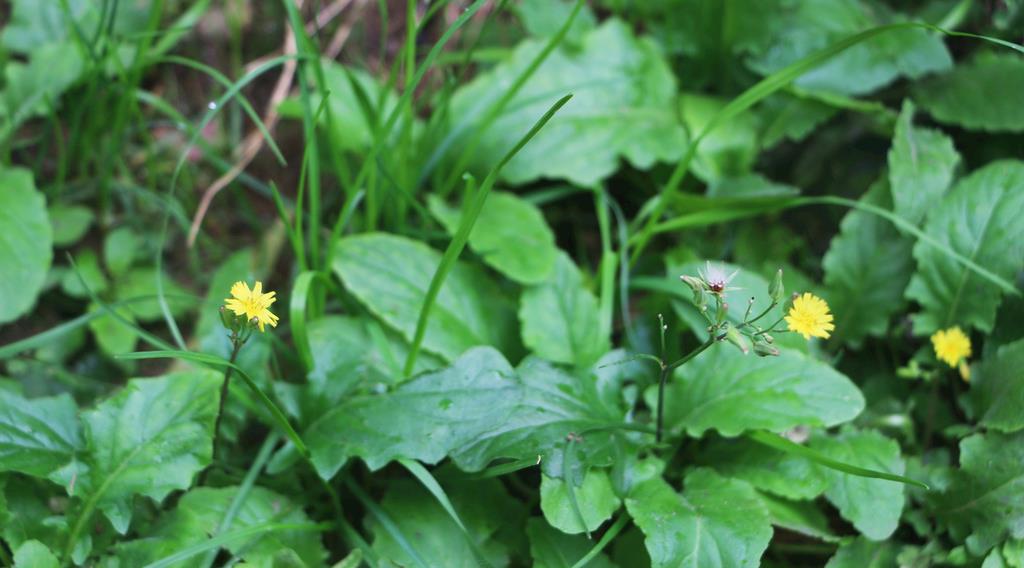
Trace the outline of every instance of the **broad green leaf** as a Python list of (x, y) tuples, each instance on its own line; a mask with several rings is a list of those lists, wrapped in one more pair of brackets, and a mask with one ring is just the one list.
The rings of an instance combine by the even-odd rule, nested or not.
[(459, 467), (468, 471), (480, 471), (497, 458), (539, 459), (548, 475), (561, 478), (567, 437), (572, 432), (583, 439), (573, 447), (573, 480), (583, 479), (579, 464), (610, 465), (616, 434), (612, 430), (586, 434), (586, 430), (622, 422), (622, 411), (602, 403), (592, 378), (567, 374), (542, 361), (530, 357), (515, 371), (498, 352), (490, 348), (477, 348), (469, 351), (447, 368), (421, 375), (384, 394), (349, 396), (313, 424), (303, 435), (312, 453), (315, 466), (322, 477), (329, 480), (350, 457), (361, 457), (371, 469), (378, 469), (393, 459), (409, 458), (433, 464), (450, 455)]
[[(702, 140), (694, 158), (692, 166), (694, 173), (704, 181), (713, 182), (725, 177), (739, 176), (749, 172), (757, 155), (757, 140), (760, 127), (758, 116), (750, 112), (745, 112), (712, 131)], [(726, 100), (699, 94), (681, 94), (679, 98), (680, 113), (688, 132), (701, 132), (718, 112), (727, 104)]]
[[(15, 0), (11, 3), (12, 9), (11, 18), (4, 28), (0, 43), (11, 50), (22, 53), (29, 53), (47, 44), (73, 41), (73, 29), (68, 22), (61, 2), (37, 2), (33, 0)], [(96, 9), (96, 4), (91, 0), (67, 0), (67, 5), (71, 19), (84, 29), (94, 30), (99, 23), (99, 15)]]
[(90, 292), (97, 294), (104, 292), (108, 286), (108, 281), (101, 267), (96, 253), (90, 249), (86, 249), (73, 257), (76, 264), (65, 272), (61, 281), (61, 289), (70, 296), (82, 299), (90, 298)]
[[(582, 535), (569, 535), (553, 528), (542, 518), (535, 517), (528, 520), (526, 530), (530, 544), (530, 551), (533, 561), (534, 568), (572, 568), (576, 562), (589, 552), (594, 545), (594, 541), (588, 540)], [(586, 565), (591, 568), (613, 568), (617, 567), (602, 552)]]
[(77, 412), (77, 407), (73, 399), (66, 394), (50, 398), (26, 399), (12, 392), (0, 390), (0, 471), (15, 471), (42, 478), (71, 461), (77, 453), (84, 449)]
[[(563, 46), (550, 55), (483, 136), (472, 161), (475, 171), (487, 172), (526, 132), (551, 103), (569, 92), (575, 96), (501, 172), (503, 180), (518, 185), (542, 178), (561, 178), (582, 186), (591, 186), (616, 172), (620, 155), (640, 170), (649, 168), (656, 162), (678, 159), (686, 144), (686, 134), (678, 120), (674, 105), (676, 87), (672, 72), (652, 41), (636, 38), (625, 23), (613, 18), (585, 35), (578, 50)], [(456, 91), (452, 99), (450, 115), (457, 118), (452, 134), (457, 136), (453, 149), (457, 156), (468, 135), (502, 94), (544, 48), (546, 39), (527, 39), (514, 49), (509, 59)]]
[(654, 568), (702, 568), (706, 566), (755, 567), (773, 535), (768, 511), (754, 490), (744, 482), (723, 477), (707, 469), (695, 469), (685, 477), (683, 494), (679, 494), (667, 483), (659, 478), (648, 481), (637, 487), (626, 500), (626, 506), (634, 520), (646, 536), (645, 543)]
[(602, 336), (597, 301), (591, 292), (585, 288), (579, 270), (567, 254), (559, 251), (553, 271), (546, 282), (526, 289), (522, 294), (519, 313), (523, 343), (540, 356), (552, 361), (575, 365), (581, 368), (587, 368), (609, 350), (610, 346), (608, 337)]
[(0, 501), (0, 534), (12, 549), (16, 549), (24, 543), (31, 540), (40, 541), (52, 549), (58, 550), (65, 544), (67, 537), (67, 522), (65, 517), (51, 509), (50, 504), (57, 488), (48, 482), (23, 476), (12, 476), (0, 479), (0, 489), (3, 489), (3, 496)]
[(814, 501), (796, 501), (765, 494), (759, 494), (762, 500), (769, 511), (773, 525), (795, 532), (826, 541), (835, 541), (840, 538), (835, 536), (829, 527), (829, 520)]
[[(1024, 210), (1024, 161), (998, 161), (983, 167), (957, 183), (948, 196), (930, 212), (924, 230), (931, 237), (1003, 278), (1011, 281), (1024, 263), (1024, 221), (1019, 213)], [(918, 268), (907, 289), (906, 296), (922, 305), (922, 312), (913, 316), (915, 334), (926, 334), (954, 325), (973, 327), (986, 332), (992, 329), (1002, 294), (1001, 289), (936, 248), (919, 240), (913, 249)]]
[(969, 63), (958, 65), (951, 71), (921, 84), (914, 92), (914, 100), (940, 122), (951, 124), (974, 130), (1018, 132), (1024, 131), (1024, 110), (1008, 93), (1021, 92), (1024, 88), (1024, 62), (1019, 54), (1007, 52), (983, 52)]
[(42, 46), (31, 53), (27, 64), (12, 61), (7, 63), (4, 69), (4, 88), (0, 93), (0, 118), (7, 129), (13, 129), (28, 119), (37, 116), (45, 115), (58, 108), (60, 95), (72, 85), (82, 74), (84, 66), (82, 55), (76, 46), (70, 43), (61, 43)]
[[(410, 480), (399, 480), (392, 483), (380, 505), (427, 566), (442, 566), (454, 568), (479, 568), (480, 564), (461, 529), (430, 493)], [(494, 566), (507, 566), (509, 550), (494, 537), (504, 523), (514, 522), (519, 505), (509, 497), (496, 479), (481, 482), (464, 482), (448, 484), (445, 489), (455, 510), (486, 559)], [(381, 556), (400, 566), (419, 566), (388, 531), (370, 515), (368, 524), (374, 536), (373, 547)]]
[(523, 393), (512, 368), (498, 352), (490, 348), (477, 348), (469, 351), (447, 368), (421, 375), (401, 385), (390, 393), (353, 396), (345, 399), (312, 425), (303, 435), (312, 453), (313, 462), (321, 476), (329, 480), (351, 455), (360, 457), (375, 471), (394, 459), (410, 458), (433, 464), (438, 462), (455, 449), (469, 445), (482, 433), (508, 420)]
[(75, 462), (53, 476), (62, 481), (77, 478), (70, 493), (99, 507), (119, 532), (126, 532), (131, 519), (132, 497), (142, 494), (159, 502), (171, 491), (189, 488), (196, 474), (209, 464), (212, 451), (212, 434), (222, 375), (212, 371), (192, 371), (172, 374), (152, 379), (134, 379), (115, 395), (82, 415), (88, 451), (82, 463)]
[[(851, 420), (864, 409), (864, 398), (850, 380), (827, 364), (795, 351), (783, 349), (778, 357), (741, 356), (730, 346), (716, 345), (676, 370), (665, 392), (665, 425), (674, 430), (685, 430), (690, 436), (699, 437), (711, 428), (728, 437), (737, 436), (745, 431), (762, 429), (781, 432), (800, 425), (832, 426)], [(648, 405), (656, 405), (656, 387), (645, 392)]]
[[(154, 267), (132, 268), (119, 277), (116, 283), (116, 296), (118, 300), (125, 300), (142, 296), (156, 296), (158, 291), (156, 279), (158, 275)], [(190, 292), (184, 288), (169, 276), (164, 273), (162, 283), (163, 291), (166, 296), (168, 308), (173, 316), (180, 316), (194, 306), (195, 302), (189, 299)], [(163, 316), (158, 299), (132, 303), (131, 307), (132, 311), (139, 320), (147, 322), (151, 321), (162, 320)], [(224, 293), (225, 298), (230, 294)]]
[[(376, 315), (389, 325), (401, 332), (408, 341), (413, 339), (419, 312), (424, 300), (430, 280), (440, 262), (441, 254), (422, 243), (397, 236), (380, 233), (372, 233), (344, 238), (338, 242), (331, 267), (348, 289)], [(450, 273), (433, 306), (423, 343), (424, 348), (453, 360), (470, 348), (479, 345), (492, 345), (507, 352), (511, 341), (512, 313), (507, 301), (495, 292), (496, 286), (483, 272), (459, 261)]]
[(991, 357), (985, 359), (971, 378), (971, 392), (977, 405), (975, 409), (979, 423), (988, 428), (1005, 432), (1013, 432), (1024, 428), (1024, 338), (1002, 347)]
[(128, 227), (121, 227), (109, 233), (104, 242), (103, 253), (104, 263), (110, 273), (116, 277), (124, 273), (131, 265), (141, 244), (140, 238)]
[[(269, 523), (308, 523), (309, 519), (301, 507), (282, 495), (259, 486), (251, 488), (233, 518), (230, 528), (224, 532), (220, 527), (239, 489), (235, 486), (216, 488), (196, 488), (183, 495), (174, 510), (163, 515), (152, 529), (139, 538), (117, 544), (114, 554), (121, 566), (144, 566), (189, 547), (205, 541), (216, 534), (228, 534)], [(247, 538), (232, 539), (224, 546), (230, 553), (239, 555), (254, 566), (279, 566), (273, 562), (276, 555), (284, 551), (291, 552), (304, 568), (324, 566), (326, 552), (317, 533), (309, 531), (274, 531)], [(183, 568), (196, 565), (197, 556), (174, 564)]]
[[(822, 261), (825, 272), (824, 280), (827, 290), (825, 297), (834, 315), (833, 342), (843, 341), (858, 348), (867, 336), (883, 336), (887, 331), (891, 317), (902, 309), (905, 303), (903, 296), (913, 270), (912, 241), (903, 235), (886, 220), (861, 210), (850, 210), (840, 224), (840, 232), (832, 241)], [(891, 207), (890, 189), (883, 180), (873, 185), (862, 198), (863, 202), (886, 208)]]
[[(542, 475), (540, 491), (541, 507), (544, 517), (551, 526), (568, 534), (578, 534), (595, 530), (612, 517), (620, 505), (620, 500), (615, 494), (608, 473), (600, 468), (587, 471), (580, 486), (572, 488), (577, 505), (573, 506), (569, 483), (564, 480)], [(581, 524), (581, 515), (585, 525)]]
[(51, 206), (48, 210), (48, 215), (52, 230), (54, 246), (66, 246), (76, 243), (87, 231), (93, 222), (94, 218), (92, 210), (84, 206), (67, 206), (58, 204)]
[[(321, 63), (326, 85), (330, 92), (327, 104), (331, 114), (330, 118), (334, 128), (328, 134), (333, 138), (334, 147), (349, 150), (364, 150), (371, 147), (374, 139), (374, 124), (368, 122), (352, 83), (356, 83), (366, 95), (370, 104), (375, 106), (379, 101), (383, 101), (382, 108), (374, 108), (376, 114), (385, 117), (392, 113), (398, 101), (398, 96), (392, 91), (384, 91), (384, 87), (370, 74), (361, 70), (341, 65), (334, 61), (324, 59)], [(301, 102), (294, 98), (285, 101), (278, 107), (282, 115), (294, 118), (301, 118), (303, 114)], [(327, 110), (319, 115), (319, 125), (326, 128), (328, 124)], [(311, 100), (312, 108), (317, 109), (321, 103), (318, 95)], [(351, 74), (352, 82), (348, 79), (347, 74)]]
[(715, 440), (703, 448), (699, 454), (697, 463), (714, 469), (724, 476), (745, 481), (760, 490), (791, 499), (813, 499), (825, 491), (827, 484), (826, 479), (820, 468), (806, 459), (773, 449), (745, 438), (732, 440), (724, 439)]
[(762, 148), (770, 148), (784, 140), (798, 142), (804, 139), (818, 127), (837, 114), (837, 109), (816, 99), (779, 93), (765, 99), (758, 108), (763, 124), (760, 135), (760, 144)]
[(31, 172), (21, 168), (0, 168), (0, 228), (0, 272), (3, 276), (0, 281), (0, 324), (12, 321), (29, 311), (44, 283), (52, 258), (52, 230), (48, 219), (44, 195), (36, 191)]
[[(547, 224), (542, 213), (538, 207), (513, 194), (502, 192), (491, 192), (470, 234), (468, 243), (471, 249), (493, 268), (512, 279), (523, 284), (538, 284), (547, 280), (554, 268), (558, 251), (553, 233)], [(429, 209), (451, 235), (456, 234), (461, 218), (461, 212), (447, 205), (438, 197), (431, 195), (428, 199)]]
[(914, 105), (905, 101), (894, 131), (892, 146), (888, 154), (889, 176), (894, 213), (915, 224), (919, 224), (929, 209), (940, 200), (952, 182), (955, 169), (960, 159), (951, 139), (940, 131), (913, 126)]
[(980, 556), (1008, 537), (1019, 539), (1024, 538), (1024, 501), (1021, 497), (1024, 484), (1024, 432), (1010, 434), (991, 433), (971, 435), (960, 442), (960, 466), (948, 491), (939, 498), (938, 516), (947, 523), (951, 535), (956, 542), (964, 542), (973, 555)]
[[(134, 329), (126, 325), (111, 315), (105, 314), (90, 321), (88, 326), (101, 350), (109, 356), (115, 356), (134, 351), (138, 340), (138, 334)], [(124, 306), (113, 309), (117, 314), (131, 322), (135, 322), (134, 315), (128, 307)], [(89, 312), (102, 311), (102, 307), (92, 303), (89, 307)]]
[[(555, 35), (563, 24), (570, 16), (577, 0), (521, 0), (514, 8), (525, 29), (531, 36), (540, 37), (550, 37)], [(585, 4), (569, 29), (564, 41), (569, 44), (575, 46), (581, 43), (585, 35), (596, 27), (596, 18), (590, 7)]]
[(59, 568), (59, 563), (57, 557), (42, 543), (36, 540), (30, 540), (18, 547), (14, 554), (14, 568)]
[[(740, 18), (752, 20), (751, 33), (738, 42), (740, 49), (748, 54), (747, 63), (750, 68), (763, 75), (769, 75), (842, 39), (873, 27), (905, 19), (880, 4), (870, 4), (856, 0), (805, 0), (800, 2), (747, 0), (736, 11)], [(952, 67), (952, 60), (939, 35), (919, 29), (908, 29), (885, 33), (853, 46), (796, 79), (795, 84), (802, 88), (851, 95), (860, 95), (870, 93), (888, 85), (900, 77), (917, 78), (927, 74), (946, 70)]]
[(848, 543), (844, 543), (826, 565), (826, 568), (896, 568), (898, 548), (891, 542), (875, 542), (861, 536)]
[[(897, 529), (904, 504), (904, 485), (897, 482), (851, 475), (822, 467), (829, 485), (825, 493), (827, 499), (837, 507), (842, 517), (848, 520), (866, 537), (872, 540), (885, 540)], [(905, 469), (899, 446), (896, 442), (872, 430), (856, 431), (851, 430), (832, 437), (820, 437), (812, 440), (812, 448), (832, 459), (852, 465), (902, 475)]]

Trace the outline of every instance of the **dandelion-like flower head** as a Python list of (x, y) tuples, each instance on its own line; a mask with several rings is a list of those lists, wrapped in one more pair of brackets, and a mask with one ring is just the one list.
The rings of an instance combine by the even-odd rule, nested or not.
[(225, 307), (237, 315), (244, 316), (248, 319), (257, 321), (260, 331), (263, 332), (266, 324), (276, 327), (279, 318), (268, 309), (276, 300), (276, 292), (272, 291), (266, 293), (262, 292), (262, 282), (257, 281), (251, 291), (245, 282), (238, 281), (231, 288), (231, 298), (225, 299)]
[(834, 330), (833, 317), (826, 302), (822, 299), (810, 293), (805, 293), (796, 297), (785, 319), (790, 330), (799, 333), (809, 340), (811, 336), (828, 339), (830, 332)]
[(951, 367), (957, 367), (966, 359), (972, 355), (972, 346), (969, 338), (958, 325), (944, 330), (939, 330), (931, 336), (931, 341), (937, 358)]

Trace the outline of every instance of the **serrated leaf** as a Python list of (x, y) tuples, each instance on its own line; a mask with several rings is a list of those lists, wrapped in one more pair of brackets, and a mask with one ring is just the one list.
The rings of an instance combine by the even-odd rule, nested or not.
[(523, 343), (537, 354), (551, 361), (575, 365), (581, 368), (587, 368), (610, 349), (609, 338), (602, 335), (599, 319), (597, 300), (590, 291), (584, 288), (580, 272), (568, 255), (559, 251), (553, 270), (547, 282), (526, 289), (522, 294), (519, 312)]
[[(82, 415), (88, 451), (82, 464), (75, 463), (54, 475), (62, 481), (67, 480), (72, 495), (93, 503), (101, 509), (119, 532), (127, 530), (131, 517), (131, 500), (136, 495), (143, 495), (160, 502), (170, 491), (189, 488), (196, 474), (209, 464), (212, 452), (212, 434), (222, 375), (212, 371), (193, 371), (171, 374), (155, 379), (133, 379), (118, 393)], [(70, 483), (71, 476), (77, 479), (75, 485)]]
[(1013, 432), (1024, 428), (1024, 339), (1001, 347), (992, 357), (985, 359), (971, 378), (971, 393), (977, 405), (975, 409), (980, 423), (988, 428), (1006, 432)]
[(18, 547), (14, 554), (14, 568), (59, 568), (59, 563), (57, 557), (42, 543), (36, 540), (30, 540)]
[[(857, 476), (823, 468), (822, 471), (828, 480), (829, 486), (825, 493), (827, 499), (837, 507), (842, 517), (851, 522), (863, 535), (872, 540), (885, 540), (897, 529), (904, 504), (904, 485), (898, 482)], [(832, 459), (855, 466), (902, 475), (905, 469), (899, 446), (896, 442), (872, 430), (855, 431), (851, 430), (832, 437), (821, 437), (812, 439), (811, 447)]]
[(825, 491), (827, 484), (826, 478), (819, 467), (806, 459), (773, 449), (745, 438), (732, 440), (724, 439), (715, 440), (702, 449), (697, 460), (698, 464), (713, 468), (724, 476), (745, 481), (758, 489), (791, 499), (813, 499)]
[[(912, 241), (897, 231), (887, 220), (861, 210), (850, 210), (840, 224), (840, 232), (832, 241), (822, 261), (825, 272), (824, 282), (827, 287), (826, 298), (835, 318), (834, 342), (844, 341), (858, 348), (867, 336), (883, 336), (888, 329), (890, 318), (904, 306), (903, 296), (913, 270)], [(873, 185), (861, 200), (866, 203), (889, 209), (892, 202), (888, 185), (882, 181)]]
[(78, 409), (73, 399), (67, 394), (49, 398), (26, 399), (12, 392), (0, 390), (0, 471), (15, 471), (42, 478), (71, 461), (76, 453), (84, 449), (78, 417)]
[[(571, 568), (585, 555), (590, 551), (594, 544), (582, 535), (569, 535), (553, 528), (542, 518), (535, 517), (528, 520), (526, 530), (530, 544), (530, 551), (533, 561), (534, 568)], [(592, 559), (586, 566), (593, 568), (617, 568), (602, 552)]]
[[(607, 471), (600, 469), (591, 469), (585, 474), (579, 487), (573, 486), (574, 496), (570, 494), (570, 486), (567, 481), (542, 475), (540, 491), (540, 504), (544, 517), (551, 526), (567, 534), (577, 534), (594, 531), (610, 518), (620, 506), (620, 501), (613, 489)], [(576, 506), (572, 504), (573, 496), (577, 502)]]
[(836, 554), (829, 559), (826, 568), (895, 568), (897, 564), (897, 554), (898, 550), (892, 542), (874, 542), (863, 537), (859, 537), (850, 542), (842, 544)]
[(637, 487), (626, 500), (627, 509), (646, 537), (645, 544), (654, 568), (701, 568), (707, 566), (757, 567), (761, 556), (768, 545), (773, 533), (768, 512), (754, 490), (745, 482), (724, 478), (707, 469), (696, 469), (685, 477), (683, 494), (678, 494), (666, 482), (659, 478), (648, 481)]
[[(501, 172), (502, 180), (518, 185), (542, 178), (561, 178), (588, 187), (616, 172), (620, 155), (638, 168), (647, 169), (657, 162), (677, 159), (685, 148), (686, 136), (673, 107), (676, 88), (671, 70), (653, 42), (635, 37), (625, 22), (612, 18), (583, 37), (580, 49), (558, 48), (549, 56), (481, 138), (472, 161), (475, 171), (486, 172), (520, 139), (555, 99), (569, 92), (575, 96)], [(456, 91), (452, 99), (450, 115), (459, 119), (453, 153), (457, 155), (478, 122), (482, 121), (489, 109), (542, 50), (547, 40), (527, 39), (515, 48), (509, 59)]]
[[(554, 268), (558, 251), (553, 233), (539, 208), (513, 194), (501, 192), (491, 192), (470, 234), (468, 242), (471, 249), (493, 268), (512, 279), (523, 284), (538, 284), (546, 280)], [(456, 234), (461, 218), (460, 211), (447, 205), (434, 194), (428, 197), (429, 209), (451, 235)]]
[[(459, 568), (479, 568), (480, 564), (462, 531), (436, 500), (420, 486), (406, 480), (394, 481), (382, 501), (381, 506), (426, 565)], [(466, 482), (447, 484), (446, 491), (454, 508), (485, 558), (494, 566), (508, 565), (508, 548), (495, 538), (495, 534), (504, 523), (513, 522), (518, 513), (518, 504), (509, 497), (496, 479), (479, 482)], [(383, 557), (401, 566), (418, 566), (393, 537), (373, 518), (369, 516), (368, 523), (374, 536), (373, 547)]]
[(913, 126), (914, 105), (906, 100), (896, 124), (892, 146), (888, 154), (889, 176), (894, 212), (911, 223), (919, 224), (929, 209), (940, 200), (953, 180), (954, 171), (960, 159), (951, 139), (940, 131)]
[(1024, 91), (1024, 60), (1016, 53), (983, 52), (969, 63), (958, 65), (948, 73), (933, 78), (914, 89), (914, 100), (940, 122), (961, 126), (969, 129), (997, 132), (1024, 132), (1024, 110), (1013, 98), (1005, 94)]
[[(344, 238), (338, 241), (331, 267), (348, 289), (376, 315), (411, 341), (415, 332), (417, 320), (431, 279), (441, 261), (441, 254), (420, 242), (389, 234), (373, 233)], [(470, 348), (481, 345), (492, 345), (507, 352), (511, 341), (512, 313), (509, 304), (499, 295), (494, 293), (495, 285), (484, 273), (462, 262), (457, 262), (442, 287), (433, 306), (423, 341), (424, 348), (453, 360)]]
[(29, 311), (44, 283), (52, 258), (52, 232), (48, 218), (44, 196), (36, 190), (31, 172), (25, 169), (0, 167), (0, 227), (4, 227), (0, 234), (0, 284), (0, 324), (12, 321)]
[[(851, 420), (864, 409), (864, 397), (849, 379), (828, 365), (801, 353), (784, 348), (777, 357), (742, 356), (729, 346), (716, 345), (676, 370), (665, 391), (665, 426), (674, 430), (685, 430), (690, 436), (699, 437), (711, 428), (728, 437), (736, 436), (748, 430), (767, 430), (782, 432), (798, 425), (832, 426)], [(645, 399), (652, 408), (656, 405), (656, 387), (645, 392)]]
[(938, 516), (945, 521), (955, 542), (964, 542), (972, 555), (980, 556), (1008, 537), (1019, 539), (1024, 537), (1024, 432), (1009, 434), (991, 432), (986, 434), (976, 434), (960, 441), (960, 469), (955, 472), (954, 480), (947, 492), (938, 498)]
[[(762, 75), (771, 74), (853, 34), (887, 23), (906, 19), (882, 5), (865, 3), (857, 0), (807, 0), (799, 2), (749, 0), (749, 9), (737, 11), (745, 18), (754, 20), (754, 25), (749, 27), (753, 32), (742, 38), (738, 46), (748, 54), (747, 65)], [(850, 95), (867, 94), (888, 85), (900, 77), (916, 78), (952, 67), (952, 58), (938, 35), (920, 29), (907, 29), (886, 32), (851, 47), (799, 77), (795, 82), (798, 87)]]
[[(981, 168), (959, 182), (942, 202), (930, 212), (924, 230), (929, 236), (999, 276), (1011, 281), (1024, 263), (1024, 220), (1019, 213), (1024, 210), (1024, 163), (1017, 161), (998, 161)], [(918, 268), (906, 292), (907, 297), (921, 304), (922, 312), (913, 316), (915, 334), (927, 334), (956, 324), (991, 332), (1003, 291), (995, 284), (981, 277), (937, 248), (919, 240), (913, 249)]]

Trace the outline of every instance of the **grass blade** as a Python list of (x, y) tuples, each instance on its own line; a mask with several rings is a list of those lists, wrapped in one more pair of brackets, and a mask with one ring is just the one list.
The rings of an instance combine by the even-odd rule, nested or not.
[(329, 523), (265, 523), (229, 533), (216, 536), (202, 543), (185, 548), (174, 554), (147, 565), (143, 568), (165, 568), (173, 566), (182, 561), (205, 552), (217, 549), (230, 542), (267, 533), (286, 531), (308, 531), (323, 532), (329, 530), (333, 526)]
[(552, 105), (548, 110), (488, 174), (481, 186), (472, 196), (472, 200), (465, 205), (458, 229), (449, 244), (438, 267), (433, 276), (417, 320), (417, 326), (404, 369), (405, 376), (411, 375), (420, 349), (433, 305), (444, 281), (467, 243), (471, 231), (501, 170), (543, 127), (571, 98), (573, 94), (567, 94)]
[(381, 526), (412, 559), (420, 568), (428, 568), (428, 566), (409, 541), (387, 513), (377, 504), (354, 482), (346, 475), (344, 482), (346, 486)]
[(583, 568), (592, 560), (617, 536), (630, 520), (630, 517), (624, 513), (620, 515), (613, 525), (611, 525), (601, 538), (589, 552), (579, 559), (576, 563), (572, 565), (572, 568)]
[(783, 452), (802, 457), (831, 469), (852, 475), (863, 477), (887, 480), (915, 486), (928, 490), (929, 486), (921, 482), (899, 475), (863, 468), (834, 460), (808, 447), (793, 442), (779, 435), (763, 431), (755, 431), (747, 434), (748, 438), (761, 444)]

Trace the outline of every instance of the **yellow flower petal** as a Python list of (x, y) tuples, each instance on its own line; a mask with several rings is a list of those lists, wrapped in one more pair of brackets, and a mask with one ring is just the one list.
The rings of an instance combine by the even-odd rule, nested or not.
[(966, 359), (972, 355), (972, 349), (970, 339), (958, 326), (956, 326), (943, 330), (939, 330), (931, 336), (931, 341), (937, 358), (951, 367), (957, 367)]
[(262, 292), (262, 282), (257, 281), (251, 291), (245, 282), (238, 281), (231, 288), (232, 298), (225, 299), (225, 307), (237, 315), (244, 316), (250, 320), (255, 319), (261, 332), (265, 330), (265, 326), (268, 322), (272, 327), (276, 327), (279, 318), (269, 311), (269, 307), (276, 301), (276, 292), (272, 291), (266, 293)]

